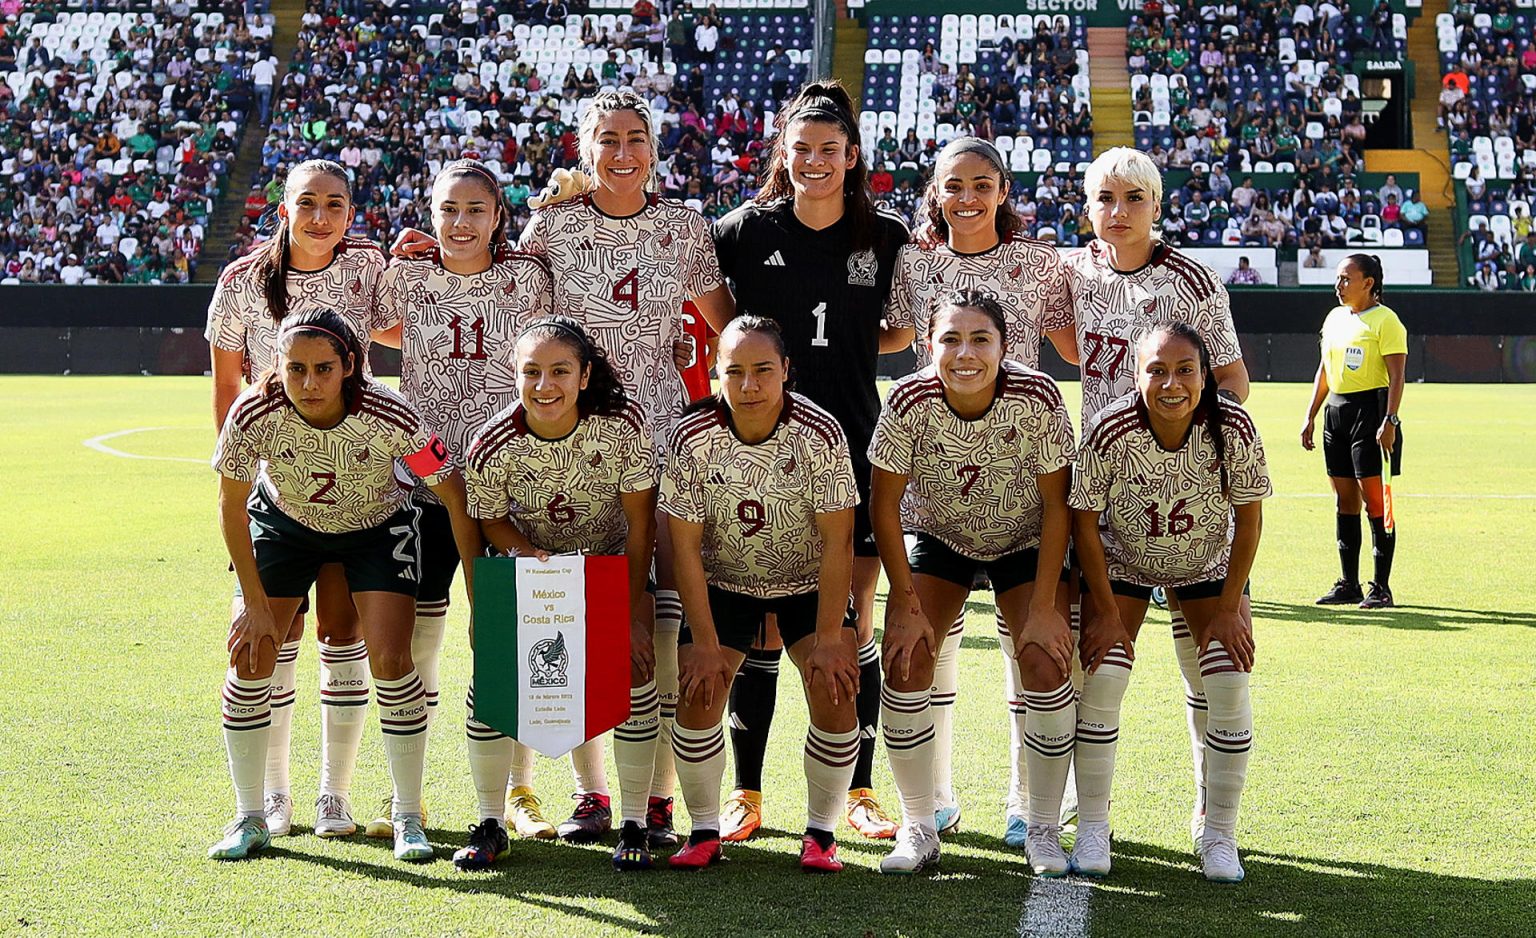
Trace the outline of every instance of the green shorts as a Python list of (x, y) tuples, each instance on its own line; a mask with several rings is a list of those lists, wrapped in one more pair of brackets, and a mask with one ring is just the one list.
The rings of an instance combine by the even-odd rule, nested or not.
[(258, 484), (249, 505), (253, 545), (262, 586), (270, 597), (306, 597), (324, 563), (342, 563), (349, 588), (353, 593), (379, 591), (416, 596), (421, 578), (418, 511), (409, 504), (375, 527), (346, 533), (323, 533), (304, 526), (277, 508)]

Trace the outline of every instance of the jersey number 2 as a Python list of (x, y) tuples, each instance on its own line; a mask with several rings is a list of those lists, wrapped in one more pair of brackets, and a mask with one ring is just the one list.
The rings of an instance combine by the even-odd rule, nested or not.
[(335, 497), (331, 494), (337, 483), (336, 474), (332, 472), (311, 472), (312, 480), (322, 483), (309, 497), (308, 501), (315, 504), (336, 505)]
[(455, 359), (484, 360), (488, 357), (484, 350), (484, 324), (482, 319), (477, 317), (472, 320), (469, 327), (470, 336), (473, 340), (474, 352), (466, 354), (465, 347), (463, 324), (462, 318), (456, 315), (450, 318), (449, 326), (453, 333), (453, 350), (448, 357)]
[(616, 303), (629, 305), (632, 311), (638, 311), (638, 269), (632, 269), (615, 283), (612, 292), (612, 300)]

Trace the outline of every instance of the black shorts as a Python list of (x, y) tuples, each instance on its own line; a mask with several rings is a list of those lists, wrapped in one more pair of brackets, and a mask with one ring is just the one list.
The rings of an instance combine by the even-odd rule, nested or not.
[[(790, 596), (762, 599), (722, 589), (711, 585), (708, 589), (710, 608), (719, 644), (745, 654), (764, 637), (765, 615), (771, 613), (777, 616), (778, 629), (785, 648), (789, 648), (802, 639), (815, 633), (819, 596), (815, 591)], [(855, 628), (857, 617), (850, 596), (842, 625), (846, 629)], [(683, 646), (694, 642), (686, 618), (679, 632), (678, 645)]]
[[(1225, 580), (1210, 580), (1182, 586), (1165, 588), (1165, 592), (1172, 595), (1180, 601), (1211, 599), (1219, 597), (1225, 589)], [(1111, 592), (1115, 595), (1123, 596), (1144, 601), (1150, 600), (1154, 587), (1140, 585), (1121, 580), (1111, 580)], [(1243, 595), (1250, 595), (1250, 583), (1244, 583)]]
[(454, 578), (460, 564), (460, 558), (448, 511), (443, 505), (431, 502), (423, 498), (419, 490), (412, 494), (411, 501), (420, 513), (421, 579), (417, 597), (420, 602), (427, 603), (447, 601)]
[[(1327, 473), (1330, 477), (1364, 479), (1382, 475), (1382, 450), (1376, 438), (1386, 411), (1387, 389), (1382, 388), (1345, 395), (1330, 394), (1324, 410), (1323, 431), (1323, 451)], [(1403, 437), (1399, 426), (1391, 459), (1391, 470), (1394, 477), (1400, 475)]]
[[(909, 554), (909, 563), (912, 573), (931, 576), (972, 589), (978, 571), (985, 571), (994, 594), (1001, 594), (1022, 585), (1036, 581), (1039, 555), (1038, 548), (1027, 548), (991, 561), (978, 560), (965, 556), (933, 536), (919, 532)], [(1067, 569), (1063, 568), (1056, 577), (1056, 581), (1066, 580)]]
[(291, 598), (306, 596), (324, 563), (342, 563), (349, 588), (353, 593), (376, 591), (417, 596), (421, 576), (418, 510), (409, 504), (375, 527), (346, 533), (321, 533), (304, 526), (271, 504), (259, 487), (249, 510), (256, 560), (263, 587), (270, 597)]
[(869, 505), (872, 481), (872, 466), (867, 460), (854, 459), (853, 463), (855, 472), (856, 489), (859, 495), (859, 503), (854, 509), (854, 556), (875, 558), (879, 556), (875, 542), (869, 512)]

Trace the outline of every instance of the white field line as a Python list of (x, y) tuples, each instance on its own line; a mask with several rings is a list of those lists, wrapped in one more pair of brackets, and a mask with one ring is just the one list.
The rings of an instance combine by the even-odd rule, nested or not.
[(83, 441), (83, 445), (99, 452), (119, 457), (133, 459), (195, 463), (206, 466), (206, 460), (196, 458), (137, 454), (124, 452), (106, 444), (106, 441), (133, 434), (148, 432), (198, 429), (191, 427), (141, 427), (121, 430), (100, 435)]
[[(1536, 493), (1394, 493), (1394, 500), (1406, 498), (1415, 499), (1480, 500), (1536, 500)], [(1333, 493), (1315, 492), (1317, 493), (1280, 493), (1271, 497), (1286, 499), (1331, 499), (1335, 497)]]
[(1089, 907), (1092, 888), (1088, 883), (1069, 878), (1046, 878), (1037, 876), (1032, 881), (1018, 928), (1019, 938), (1081, 938), (1088, 934)]

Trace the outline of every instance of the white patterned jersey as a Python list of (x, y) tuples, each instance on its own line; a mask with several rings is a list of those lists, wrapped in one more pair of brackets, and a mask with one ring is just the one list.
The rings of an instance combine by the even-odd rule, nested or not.
[(554, 553), (587, 552), (597, 554), (623, 554), (628, 528), (620, 496), (657, 487), (657, 466), (651, 439), (639, 408), (630, 403), (619, 415), (590, 415), (580, 419), (572, 433), (558, 441), (541, 438), (529, 429), (521, 402), (497, 414), (480, 431), (468, 453), (465, 473), (470, 516), (480, 519), (508, 518), (536, 547)]
[(471, 442), (487, 421), (517, 400), (517, 379), (513, 357), (517, 335), (525, 325), (552, 312), (553, 282), (543, 259), (505, 247), (499, 250), (490, 269), (476, 275), (458, 275), (444, 268), (436, 251), (425, 259), (397, 261), (384, 273), (379, 298), (381, 329), (402, 323), (400, 392), (444, 441), (459, 469)]
[(640, 405), (660, 448), (687, 399), (684, 383), (673, 359), (672, 342), (683, 335), (682, 305), (718, 288), (723, 281), (704, 217), (676, 201), (651, 195), (645, 208), (635, 215), (620, 218), (604, 215), (586, 195), (536, 211), (520, 238), (519, 249), (546, 257), (555, 279), (555, 310), (580, 322), (610, 358), (631, 398)]
[(1100, 526), (1110, 578), (1144, 586), (1173, 587), (1226, 578), (1234, 527), (1233, 507), (1267, 498), (1273, 493), (1260, 437), (1251, 418), (1241, 406), (1219, 397), (1225, 455), (1219, 461), (1204, 419), (1197, 416), (1182, 447), (1166, 451), (1153, 435), (1138, 394), (1134, 391), (1102, 409), (1097, 425), (1085, 434), (1077, 458), (1070, 503), (1073, 509), (1102, 512)]
[(1066, 258), (1079, 349), (1083, 400), (1083, 425), (1086, 431), (1095, 415), (1114, 400), (1135, 389), (1135, 345), (1141, 336), (1155, 326), (1173, 321), (1192, 325), (1205, 339), (1214, 367), (1226, 366), (1242, 358), (1226, 288), (1210, 267), (1168, 246), (1157, 244), (1147, 264), (1132, 272), (1113, 270), (1103, 246), (1097, 241), (1069, 253)]
[(1046, 332), (1073, 326), (1072, 302), (1063, 261), (1053, 245), (1017, 234), (1008, 236), (995, 247), (979, 254), (960, 254), (943, 244), (930, 248), (913, 241), (902, 248), (886, 310), (887, 322), (894, 327), (912, 327), (917, 330), (913, 345), (919, 370), (931, 363), (926, 336), (935, 303), (946, 293), (964, 289), (981, 290), (995, 295), (1005, 311), (1007, 328), (1006, 356), (1030, 369), (1038, 368), (1041, 339)]
[(868, 453), (875, 467), (908, 477), (907, 495), (902, 504), (903, 529), (929, 534), (964, 556), (987, 562), (1040, 544), (1044, 509), (1036, 478), (1072, 465), (1074, 451), (1072, 427), (1059, 389), (1048, 376), (1004, 359), (997, 396), (986, 414), (972, 421), (958, 417), (945, 400), (943, 387), (932, 365), (897, 382), (885, 403)]
[(815, 592), (824, 551), (815, 516), (851, 508), (859, 503), (847, 440), (835, 419), (808, 399), (789, 392), (775, 433), (759, 444), (746, 444), (736, 436), (723, 403), (685, 415), (674, 432), (660, 489), (660, 509), (668, 515), (703, 525), (702, 555), (709, 582), (719, 588), (763, 599)]
[(260, 384), (245, 390), (234, 403), (222, 429), (211, 464), (221, 475), (261, 486), (274, 505), (298, 523), (322, 533), (343, 533), (376, 527), (403, 505), (408, 493), (397, 484), (394, 471), (397, 458), (428, 484), (437, 484), (452, 469), (447, 448), (402, 396), (369, 378), (344, 420), (328, 430), (313, 427), (297, 412), (280, 387), (269, 390)]
[[(311, 272), (290, 271), (286, 278), (289, 314), (323, 308), (335, 311), (357, 332), (366, 353), (373, 329), (378, 329), (377, 292), (386, 265), (384, 252), (375, 244), (364, 239), (344, 238), (338, 245), (332, 262), (322, 270)], [(275, 363), (275, 347), (278, 323), (269, 312), (265, 290), (256, 273), (259, 251), (232, 262), (222, 271), (210, 305), (205, 336), (215, 348), (246, 353), (248, 380), (254, 380), (267, 373)]]

